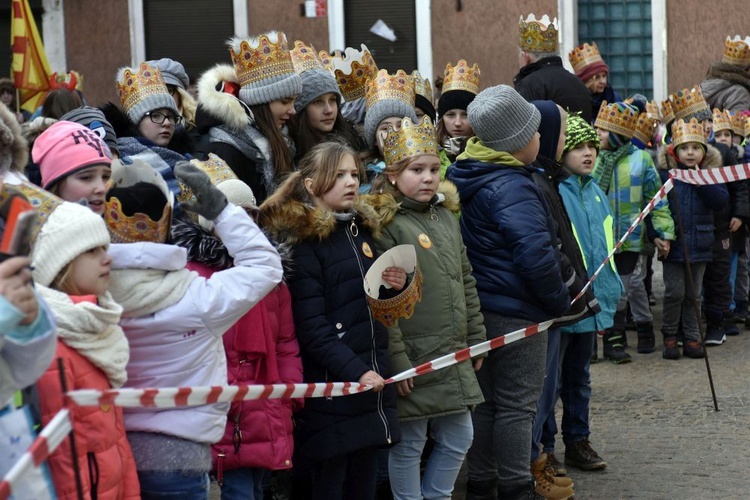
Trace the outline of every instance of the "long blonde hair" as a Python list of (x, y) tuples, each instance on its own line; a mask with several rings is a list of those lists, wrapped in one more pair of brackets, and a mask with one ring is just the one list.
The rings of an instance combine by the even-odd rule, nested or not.
[(180, 111), (181, 115), (189, 127), (185, 127), (188, 128), (195, 127), (195, 120), (197, 104), (194, 98), (185, 90), (178, 86), (177, 85), (176, 91), (180, 96)]

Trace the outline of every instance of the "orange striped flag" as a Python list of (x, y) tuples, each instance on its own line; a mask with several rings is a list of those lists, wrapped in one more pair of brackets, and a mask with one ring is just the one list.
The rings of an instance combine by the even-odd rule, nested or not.
[(12, 71), (15, 87), (20, 90), (20, 104), (22, 108), (32, 112), (41, 105), (49, 89), (49, 76), (51, 72), (44, 48), (37, 29), (36, 24), (27, 0), (12, 0), (11, 38), (12, 52)]

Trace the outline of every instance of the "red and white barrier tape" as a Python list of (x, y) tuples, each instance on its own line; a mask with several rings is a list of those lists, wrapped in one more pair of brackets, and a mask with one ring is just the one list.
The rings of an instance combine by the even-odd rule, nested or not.
[(70, 410), (64, 409), (55, 415), (28, 449), (7, 473), (0, 482), (0, 500), (6, 500), (13, 493), (13, 489), (23, 478), (27, 474), (42, 464), (60, 444), (72, 430), (72, 426), (70, 418)]
[(676, 180), (695, 185), (711, 185), (729, 183), (743, 180), (750, 179), (750, 163), (743, 163), (730, 166), (717, 168), (696, 170), (678, 169), (670, 171), (670, 175)]

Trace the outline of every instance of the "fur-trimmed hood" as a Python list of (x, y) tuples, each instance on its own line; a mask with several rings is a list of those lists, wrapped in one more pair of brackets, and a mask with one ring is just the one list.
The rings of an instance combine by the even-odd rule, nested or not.
[[(707, 144), (706, 155), (699, 167), (703, 170), (715, 168), (719, 168), (723, 166), (723, 161), (722, 156), (718, 149), (710, 145)], [(659, 149), (658, 158), (658, 163), (657, 168), (660, 170), (669, 170), (678, 168), (676, 158), (668, 153), (669, 146), (664, 146)]]
[[(207, 115), (214, 121), (218, 121), (235, 130), (240, 130), (253, 123), (252, 114), (247, 106), (237, 97), (228, 91), (227, 84), (234, 86), (239, 90), (240, 84), (234, 69), (230, 64), (218, 64), (201, 75), (197, 82), (198, 108), (198, 115)], [(203, 121), (212, 121), (203, 116)], [(203, 124), (196, 123), (199, 129)]]
[[(391, 222), (401, 207), (401, 203), (390, 193), (377, 193), (375, 194), (363, 195), (362, 199), (375, 210), (379, 218), (381, 226), (386, 226)], [(456, 214), (460, 212), (460, 198), (456, 186), (448, 180), (440, 181), (437, 193), (430, 202), (431, 205), (441, 205), (452, 212)]]
[(29, 151), (27, 141), (23, 136), (21, 128), (13, 112), (8, 108), (4, 104), (0, 103), (0, 175), (8, 171), (23, 172), (28, 161)]

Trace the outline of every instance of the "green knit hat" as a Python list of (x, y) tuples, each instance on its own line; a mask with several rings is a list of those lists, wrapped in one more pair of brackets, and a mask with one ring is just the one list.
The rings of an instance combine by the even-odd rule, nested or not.
[(598, 135), (594, 128), (581, 117), (579, 113), (568, 113), (566, 121), (566, 138), (563, 153), (564, 155), (582, 143), (587, 142), (592, 142), (598, 153), (600, 148), (600, 143)]

